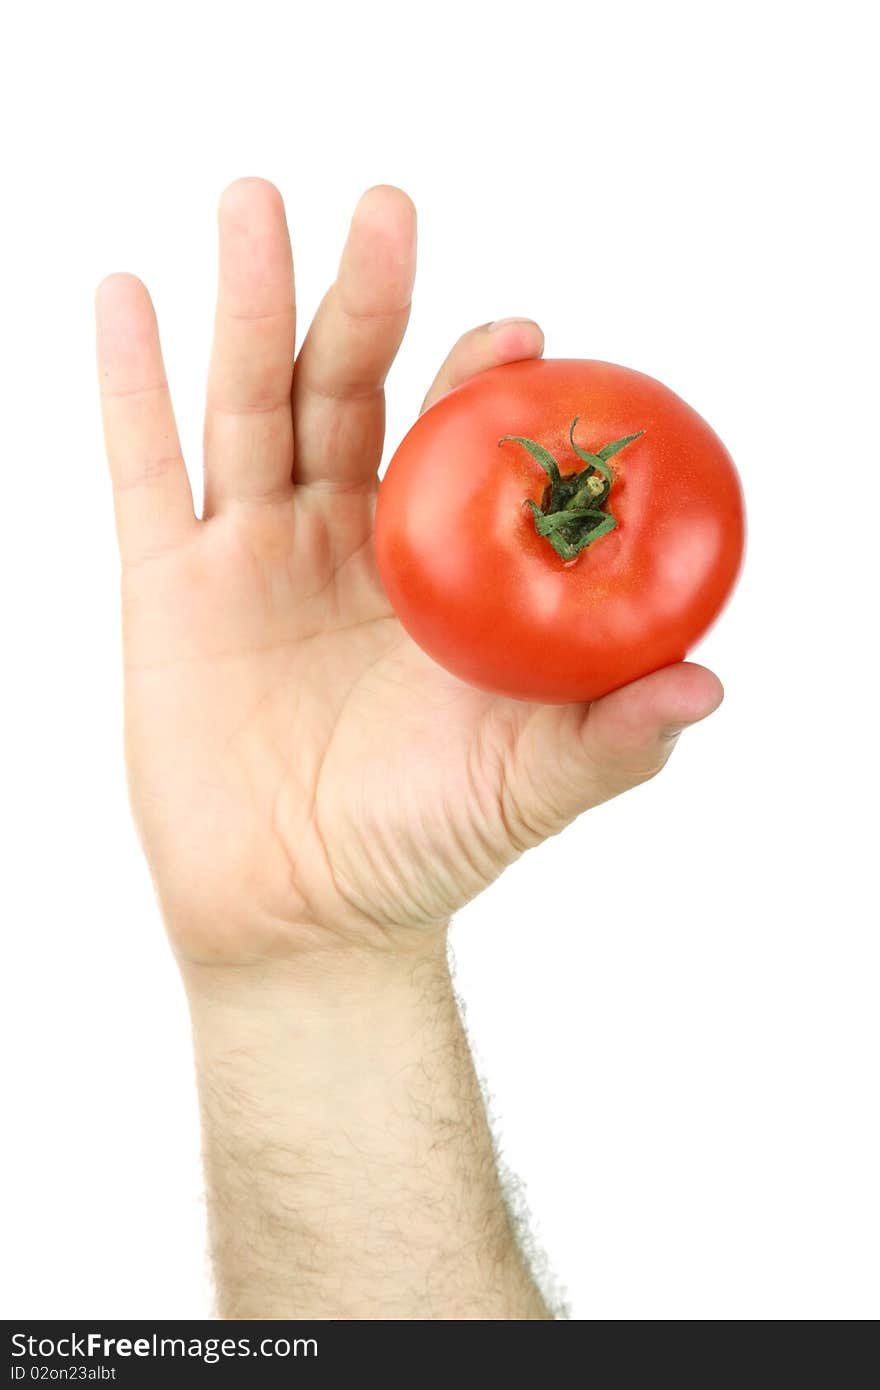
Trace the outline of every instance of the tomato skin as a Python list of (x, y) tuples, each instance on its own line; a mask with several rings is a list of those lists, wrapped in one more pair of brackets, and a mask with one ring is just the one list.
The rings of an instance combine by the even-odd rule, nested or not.
[[(571, 360), (527, 360), (490, 369), (447, 394), (419, 419), (398, 447), (379, 490), (375, 536), (377, 565), (389, 599), (408, 634), (439, 664), (480, 689), (549, 704), (590, 700), (668, 664), (681, 661), (717, 617), (735, 585), (744, 557), (745, 521), (741, 484), (729, 453), (709, 425), (677, 395), (650, 376), (608, 362)], [(593, 453), (610, 441), (644, 430), (644, 434), (609, 461), (615, 478), (607, 502), (619, 525), (566, 562), (537, 531), (526, 497), (540, 505), (549, 478), (521, 444), (498, 441), (505, 435), (525, 436), (549, 448), (564, 475), (584, 468), (569, 442), (569, 427), (577, 415), (576, 443)]]

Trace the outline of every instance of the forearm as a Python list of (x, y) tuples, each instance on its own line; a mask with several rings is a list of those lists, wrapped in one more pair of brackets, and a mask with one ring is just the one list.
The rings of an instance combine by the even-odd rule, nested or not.
[(339, 952), (336, 961), (260, 967), (246, 972), (205, 971), (187, 976), (197, 1059), (211, 1243), (219, 1310), (223, 1316), (346, 1319), (529, 1319), (550, 1317), (525, 1265), (502, 1193), (481, 1095), (455, 1002), (442, 941), (417, 959)]

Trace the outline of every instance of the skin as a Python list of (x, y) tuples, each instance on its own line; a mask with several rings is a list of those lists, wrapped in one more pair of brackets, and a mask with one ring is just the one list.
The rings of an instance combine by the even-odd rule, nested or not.
[[(390, 187), (372, 188), (358, 204), (337, 274), (294, 360), (295, 304), (290, 246), (280, 194), (263, 180), (234, 183), (221, 198), (218, 301), (204, 424), (205, 507), (197, 519), (177, 436), (151, 301), (132, 275), (110, 275), (97, 292), (98, 367), (122, 565), (126, 746), (133, 810), (190, 1003), (203, 1123), (209, 1218), (219, 1310), (234, 1317), (546, 1318), (508, 1215), (445, 961), (448, 918), (522, 853), (589, 807), (659, 772), (684, 726), (707, 715), (723, 698), (718, 679), (696, 664), (669, 667), (590, 706), (547, 707), (513, 702), (473, 690), (431, 662), (399, 627), (378, 579), (371, 537), (384, 423), (384, 382), (408, 321), (415, 262), (415, 212), (405, 193)], [(542, 334), (533, 322), (515, 321), (466, 333), (443, 364), (425, 403), (488, 367), (541, 354)]]

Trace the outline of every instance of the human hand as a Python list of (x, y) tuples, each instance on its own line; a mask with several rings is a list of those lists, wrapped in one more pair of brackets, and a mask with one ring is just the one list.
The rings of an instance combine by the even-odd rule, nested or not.
[[(680, 728), (711, 713), (723, 696), (713, 673), (691, 662), (665, 668), (588, 706), (532, 706), (475, 691), (438, 667), (411, 642), (393, 615), (376, 573), (371, 534), (384, 427), (384, 382), (407, 323), (415, 259), (415, 213), (406, 195), (390, 187), (371, 189), (357, 207), (339, 270), (294, 361), (295, 309), (290, 249), (281, 197), (271, 185), (250, 178), (231, 185), (221, 200), (219, 291), (205, 423), (205, 506), (197, 520), (176, 432), (150, 297), (138, 279), (118, 274), (101, 283), (97, 298), (99, 375), (121, 553), (128, 768), (134, 812), (175, 949), (184, 962), (237, 964), (353, 942), (416, 951), (523, 851), (560, 830), (580, 812), (652, 776), (663, 767)], [(466, 333), (440, 370), (425, 405), (481, 369), (542, 352), (538, 326), (516, 321)]]

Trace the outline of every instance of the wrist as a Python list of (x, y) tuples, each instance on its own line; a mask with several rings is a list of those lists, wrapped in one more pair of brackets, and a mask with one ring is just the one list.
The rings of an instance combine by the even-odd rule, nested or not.
[[(345, 939), (327, 929), (291, 930), (280, 949), (236, 953), (230, 957), (220, 947), (216, 957), (187, 955), (175, 946), (175, 932), (169, 933), (191, 1011), (207, 1006), (251, 1009), (257, 1013), (308, 1005), (310, 1012), (333, 1006), (344, 996), (348, 1009), (367, 1003), (378, 993), (411, 988), (414, 979), (446, 974), (448, 925), (415, 929), (373, 941)], [(225, 940), (222, 927), (216, 935), (219, 942)]]
[(455, 1011), (444, 932), (404, 953), (347, 947), (290, 959), (260, 960), (246, 966), (211, 967), (187, 963), (182, 972), (190, 1013), (200, 1087), (213, 1084), (218, 1076), (245, 1087), (254, 1097), (288, 1087), (290, 1075), (307, 1071), (317, 1084), (345, 1085), (356, 1075), (387, 1072), (387, 1064), (406, 1065), (410, 1052), (418, 1053), (438, 1008)]
[(184, 977), (191, 1018), (198, 1088), (203, 1112), (215, 1111), (214, 1132), (224, 1132), (227, 1144), (247, 1152), (274, 1132), (316, 1137), (333, 1131), (341, 1124), (382, 1128), (410, 1085), (411, 1075), (438, 1046), (437, 1028), (442, 1039), (457, 1022), (457, 1008), (444, 949), (412, 957), (348, 954), (331, 962), (274, 962), (232, 971), (188, 971)]

